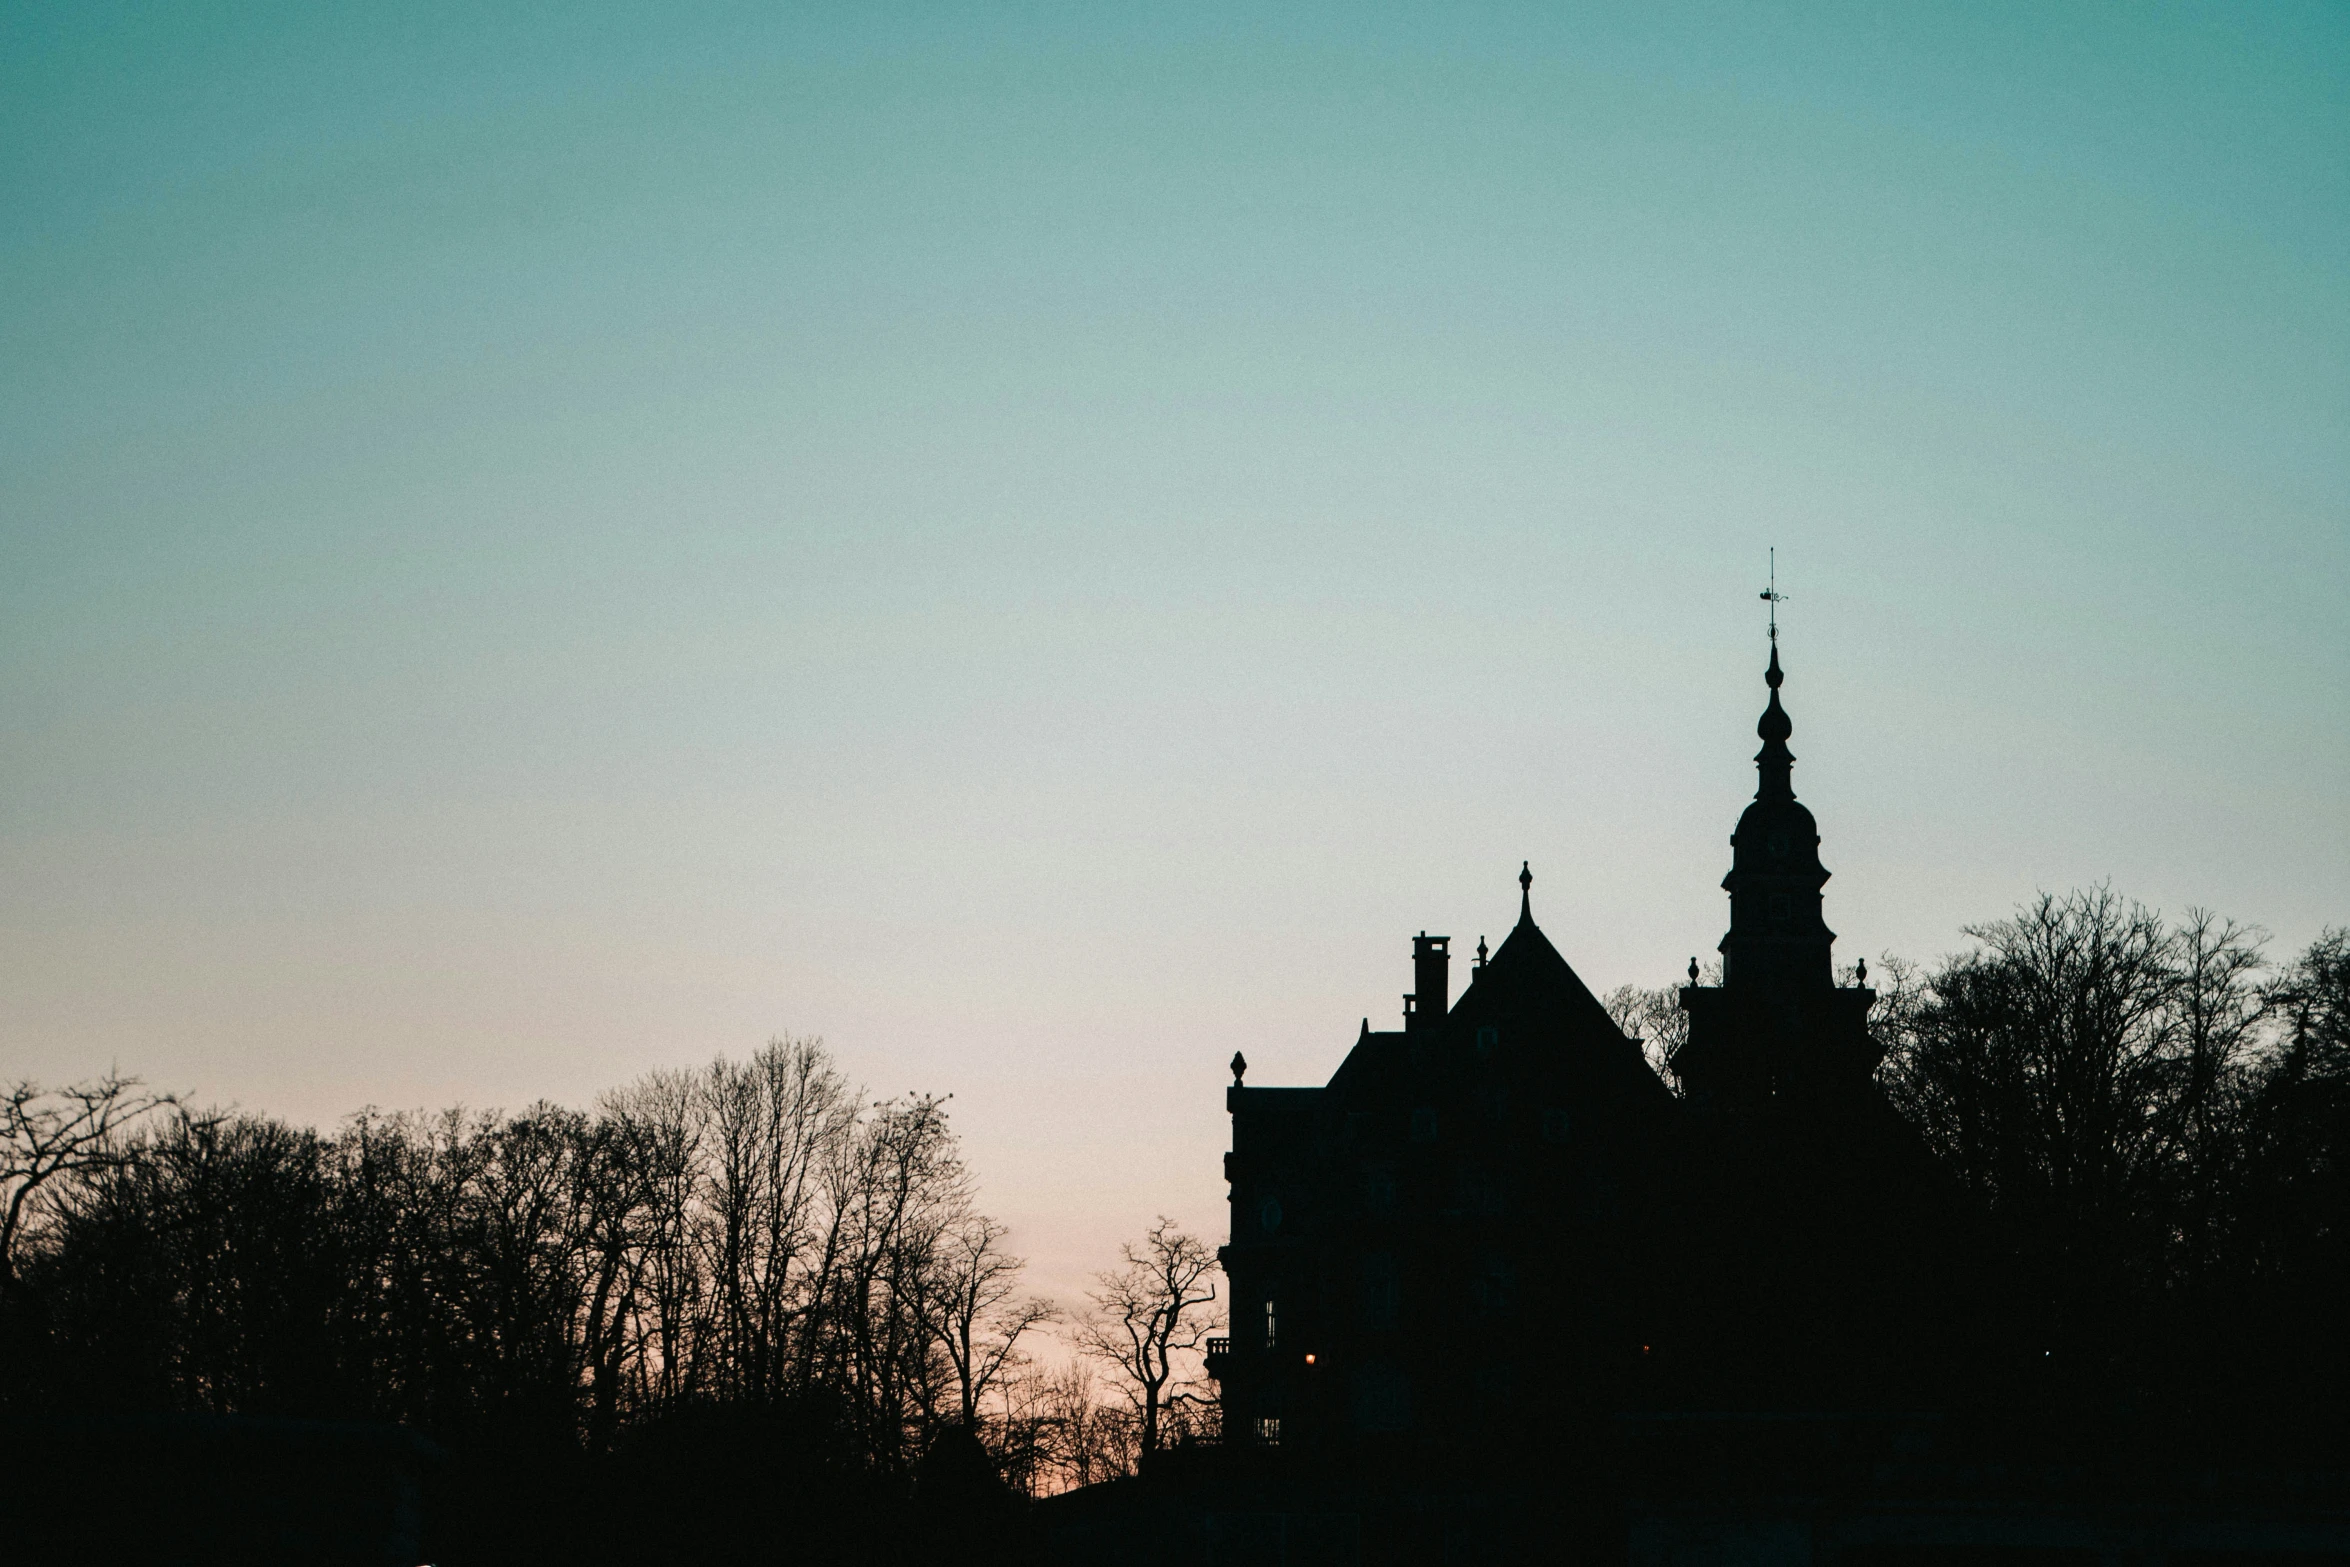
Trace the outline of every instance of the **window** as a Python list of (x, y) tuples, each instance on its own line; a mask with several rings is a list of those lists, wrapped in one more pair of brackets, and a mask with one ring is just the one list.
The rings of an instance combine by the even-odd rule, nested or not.
[(1279, 1417), (1259, 1417), (1255, 1424), (1256, 1436), (1259, 1444), (1267, 1446), (1279, 1446), (1281, 1439), (1281, 1421)]
[(1394, 1211), (1397, 1201), (1397, 1174), (1394, 1164), (1384, 1161), (1366, 1163), (1363, 1169), (1365, 1203), (1369, 1212), (1375, 1215), (1387, 1215)]
[(1358, 1429), (1373, 1432), (1392, 1432), (1405, 1430), (1410, 1425), (1410, 1385), (1404, 1374), (1395, 1367), (1373, 1365), (1364, 1367), (1355, 1374), (1352, 1391), (1353, 1418)]
[(1476, 1052), (1480, 1056), (1490, 1056), (1498, 1046), (1499, 1030), (1494, 1025), (1481, 1026), (1476, 1032), (1475, 1039)]
[(1472, 1301), (1479, 1315), (1487, 1317), (1502, 1316), (1510, 1311), (1514, 1295), (1515, 1272), (1507, 1260), (1495, 1254), (1489, 1254), (1483, 1258), (1471, 1282)]
[(1278, 1313), (1277, 1300), (1268, 1298), (1265, 1302), (1263, 1315), (1264, 1329), (1263, 1346), (1269, 1350), (1275, 1348), (1278, 1343)]
[(1360, 1307), (1364, 1327), (1375, 1330), (1392, 1329), (1397, 1325), (1399, 1293), (1396, 1264), (1393, 1255), (1388, 1253), (1371, 1253), (1363, 1259), (1361, 1267)]
[(1271, 1235), (1278, 1233), (1284, 1218), (1282, 1205), (1277, 1197), (1267, 1195), (1260, 1203), (1258, 1213), (1259, 1224), (1264, 1234)]
[(1412, 1140), (1418, 1142), (1434, 1142), (1437, 1138), (1438, 1132), (1437, 1113), (1433, 1108), (1421, 1107), (1412, 1111), (1411, 1128)]
[(1571, 1120), (1568, 1111), (1562, 1108), (1546, 1108), (1542, 1116), (1542, 1137), (1547, 1143), (1565, 1144), (1570, 1138)]
[(1612, 1176), (1604, 1172), (1592, 1172), (1578, 1185), (1578, 1205), (1584, 1218), (1610, 1222), (1619, 1216), (1620, 1209), (1617, 1184)]
[(1516, 1368), (1506, 1363), (1481, 1365), (1474, 1374), (1472, 1385), (1474, 1397), (1482, 1412), (1489, 1418), (1509, 1408), (1520, 1384)]
[(1473, 1165), (1464, 1165), (1455, 1174), (1456, 1206), (1465, 1213), (1485, 1217), (1498, 1216), (1506, 1210), (1506, 1195), (1504, 1186), (1496, 1171)]

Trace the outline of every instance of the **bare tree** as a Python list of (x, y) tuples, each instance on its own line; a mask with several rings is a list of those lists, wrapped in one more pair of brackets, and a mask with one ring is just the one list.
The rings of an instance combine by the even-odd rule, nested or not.
[(814, 1245), (821, 1174), (827, 1151), (849, 1138), (859, 1108), (816, 1040), (773, 1040), (742, 1067), (720, 1059), (709, 1068), (702, 1084), (710, 1120), (712, 1164), (704, 1243), (718, 1301), (718, 1345), (726, 1391), (760, 1401), (775, 1398), (786, 1386), (790, 1333), (804, 1314), (810, 1249)]
[(2216, 1262), (2224, 1237), (2228, 1189), (2242, 1156), (2243, 1109), (2254, 1088), (2254, 1069), (2266, 1007), (2266, 992), (2258, 981), (2265, 966), (2261, 950), (2265, 932), (2192, 907), (2173, 934), (2175, 979), (2172, 1009), (2178, 1065), (2172, 1108), (2175, 1178), (2181, 1212), (2172, 1230), (2186, 1265), (2206, 1268)]
[(2089, 1241), (2137, 1210), (2168, 1169), (2177, 1130), (2180, 1040), (2172, 1005), (2177, 992), (2174, 940), (2156, 914), (2100, 888), (2064, 896), (2044, 895), (2010, 919), (1967, 929), (1982, 945), (1939, 966), (1882, 1076), (1892, 1094), (1960, 1177), (1992, 1206), (2060, 1228), (2076, 1240)]
[(2330, 927), (2265, 990), (2265, 1005), (2283, 1034), (2272, 1071), (2298, 1078), (2339, 1078), (2350, 1074), (2350, 928)]
[(1170, 1407), (1195, 1399), (1179, 1380), (1178, 1356), (1197, 1353), (1214, 1323), (1196, 1309), (1216, 1301), (1214, 1285), (1203, 1282), (1216, 1264), (1210, 1248), (1161, 1215), (1140, 1245), (1130, 1242), (1121, 1248), (1123, 1266), (1097, 1275), (1101, 1288), (1091, 1295), (1095, 1310), (1078, 1326), (1077, 1343), (1082, 1352), (1116, 1372), (1119, 1389), (1138, 1415), (1140, 1452), (1155, 1452), (1161, 1444), (1163, 1422)]
[(1017, 1295), (1024, 1260), (1004, 1252), (998, 1244), (1009, 1231), (998, 1220), (971, 1214), (942, 1237), (928, 1294), (930, 1328), (947, 1357), (956, 1379), (962, 1425), (977, 1428), (982, 1401), (999, 1376), (1017, 1363), (1018, 1343), (1028, 1331), (1058, 1317), (1051, 1301)]
[(1080, 1360), (1049, 1369), (1036, 1368), (998, 1380), (999, 1424), (1007, 1475), (1030, 1495), (1047, 1495), (1133, 1474), (1138, 1450), (1138, 1422), (1124, 1398), (1105, 1403), (1089, 1365)]
[[(1688, 1014), (1680, 1008), (1680, 984), (1651, 988), (1628, 985), (1617, 987), (1601, 1003), (1618, 1029), (1640, 1044), (1645, 1060), (1667, 1086), (1679, 1090), (1669, 1063), (1688, 1035)], [(1719, 985), (1722, 975), (1719, 959), (1699, 970), (1701, 983)]]
[[(2270, 1046), (2252, 1072), (2253, 1084), (2238, 1127), (2242, 1145), (2241, 1187), (2233, 1204), (2242, 1220), (2235, 1272), (2267, 1289), (2295, 1278), (2313, 1308), (2305, 1320), (2337, 1320), (2350, 1272), (2350, 1232), (2342, 1218), (2350, 1209), (2350, 929), (2328, 928), (2265, 987), (2264, 1004), (2272, 1035)], [(2340, 1335), (2327, 1328), (2295, 1342), (2340, 1342)]]
[(118, 1135), (150, 1111), (176, 1102), (172, 1095), (144, 1092), (141, 1080), (110, 1071), (95, 1080), (48, 1091), (29, 1081), (17, 1081), (0, 1096), (0, 1294), (5, 1294), (15, 1278), (18, 1248), (35, 1213), (42, 1189), (56, 1179), (103, 1167), (115, 1158)]
[(826, 1239), (823, 1364), (845, 1389), (870, 1450), (892, 1467), (903, 1462), (912, 1448), (913, 1428), (933, 1420), (943, 1391), (943, 1369), (932, 1363), (935, 1341), (924, 1320), (923, 1303), (940, 1241), (953, 1217), (968, 1211), (968, 1183), (940, 1097), (909, 1095), (871, 1105), (846, 1146), (838, 1149), (825, 1177), (832, 1221)]
[(636, 1375), (635, 1402), (645, 1411), (669, 1410), (705, 1390), (702, 1374), (707, 1368), (699, 1354), (710, 1312), (708, 1284), (693, 1243), (703, 1182), (704, 1105), (694, 1073), (659, 1070), (604, 1098), (602, 1106), (641, 1184), (643, 1200), (636, 1212), (637, 1288), (630, 1315), (631, 1344), (626, 1356)]

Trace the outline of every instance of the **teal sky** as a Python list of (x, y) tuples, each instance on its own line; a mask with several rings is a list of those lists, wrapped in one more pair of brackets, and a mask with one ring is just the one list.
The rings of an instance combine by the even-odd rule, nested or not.
[(948, 1090), (991, 1201), (1062, 1290), (1159, 1211), (1220, 1225), (1223, 1060), (1244, 1047), (1261, 1082), (1320, 1081), (1365, 1015), (1395, 1017), (1415, 930), (1500, 938), (1531, 858), (1537, 916), (1593, 986), (1664, 982), (1721, 935), (1728, 831), (1752, 786), (1765, 548), (1778, 546), (1798, 790), (1820, 815), (1841, 954), (1933, 956), (2033, 891), (2102, 880), (2169, 911), (2208, 904), (2300, 944), (2350, 911), (2350, 12), (2339, 6), (1262, 7), (105, 6), (0, 4), (0, 1074), (75, 1077), (117, 1062), (167, 1086), (326, 1123), (360, 1104), (579, 1102), (648, 1068), (819, 1032), (872, 1088)]

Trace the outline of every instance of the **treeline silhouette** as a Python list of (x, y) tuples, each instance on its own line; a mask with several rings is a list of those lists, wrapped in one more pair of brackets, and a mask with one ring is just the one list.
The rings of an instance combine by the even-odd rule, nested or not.
[[(939, 1098), (867, 1099), (849, 1088), (817, 1043), (797, 1040), (695, 1071), (655, 1073), (605, 1097), (591, 1114), (543, 1104), (517, 1115), (360, 1113), (329, 1136), (254, 1114), (197, 1112), (172, 1104), (59, 1160), (62, 1119), (49, 1124), (53, 1167), (9, 1193), (22, 1212), (0, 1299), (0, 1394), (12, 1414), (176, 1411), (402, 1422), (449, 1450), (435, 1510), (447, 1526), (439, 1559), (691, 1559), (711, 1551), (916, 1550), (926, 1528), (985, 1536), (1018, 1495), (1125, 1472), (1134, 1464), (1135, 1422), (1078, 1367), (1044, 1371), (1021, 1352), (1053, 1307), (1023, 1294), (1001, 1225), (980, 1212)], [(19, 1096), (20, 1143), (38, 1143), (38, 1097)]]
[[(1211, 1320), (1205, 1248), (1164, 1223), (1105, 1280), (1089, 1334), (1114, 1382), (1024, 1351), (1058, 1314), (1024, 1290), (1002, 1226), (984, 1215), (938, 1098), (870, 1099), (848, 1085), (817, 1043), (796, 1040), (694, 1071), (653, 1073), (582, 1112), (541, 1104), (519, 1114), (357, 1114), (332, 1134), (153, 1100), (119, 1077), (48, 1096), (23, 1084), (0, 1105), (0, 1410), (19, 1421), (157, 1411), (397, 1421), (441, 1444), (430, 1553), (440, 1562), (862, 1558), (1016, 1554), (1022, 1498), (1133, 1472), (1144, 1437), (1214, 1436), (1190, 1350)], [(1874, 1025), (1887, 1052), (1879, 1081), (1966, 1199), (2009, 1301), (2082, 1408), (2210, 1421), (2251, 1441), (2325, 1428), (2337, 1452), (2350, 1399), (2350, 1267), (2350, 932), (2332, 930), (2281, 965), (2265, 959), (2259, 932), (2198, 912), (2172, 924), (2104, 889), (2040, 898), (1930, 968), (1882, 959)], [(1679, 1016), (1671, 989), (1618, 991), (1610, 1009), (1667, 1055)]]
[[(2001, 1334), (2035, 1347), (2047, 1364), (2033, 1381), (2050, 1403), (2031, 1417), (2053, 1432), (2052, 1416), (2168, 1424), (2215, 1448), (2350, 1451), (2350, 1082), (2350, 931), (2331, 929), (2281, 965), (2267, 959), (2264, 932), (2195, 908), (2174, 923), (2104, 887), (2041, 896), (2006, 919), (1965, 928), (1974, 945), (1929, 967), (1887, 956), (1866, 979), (1880, 990), (1870, 1023), (1885, 1054), (1877, 1081), (1962, 1195), (1970, 1232), (1953, 1238), (1989, 1269)], [(1610, 1011), (1660, 1065), (1686, 1035), (1676, 987), (1625, 988), (1606, 998)], [(1922, 1340), (1910, 1352), (1929, 1358), (1944, 1349)]]
[(2273, 972), (2264, 961), (2261, 932), (2196, 909), (2174, 924), (2100, 887), (2038, 900), (2007, 919), (1968, 929), (1977, 946), (1925, 972), (1888, 962), (1876, 1023), (1888, 1051), (1879, 1079), (1983, 1217), (2006, 1284), (2069, 1403), (2169, 1425), (2232, 1451), (2350, 1452), (2350, 1111), (2350, 932), (2334, 928)]

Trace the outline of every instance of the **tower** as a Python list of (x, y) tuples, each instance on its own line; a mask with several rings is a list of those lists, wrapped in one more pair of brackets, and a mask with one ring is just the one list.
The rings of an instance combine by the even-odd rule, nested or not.
[(1782, 704), (1783, 672), (1776, 643), (1774, 592), (1766, 707), (1758, 723), (1758, 789), (1732, 834), (1733, 864), (1722, 884), (1731, 901), (1730, 928), (1720, 941), (1724, 978), (1719, 986), (1699, 986), (1695, 961), (1680, 1004), (1690, 1017), (1689, 1035), (1670, 1063), (1695, 1108), (1754, 1109), (1791, 1096), (1820, 1100), (1867, 1084), (1880, 1056), (1865, 1026), (1874, 991), (1835, 985), (1830, 957), (1834, 934), (1823, 921), (1823, 888), (1830, 874), (1820, 862), (1817, 820), (1796, 798), (1792, 784), (1791, 719)]

